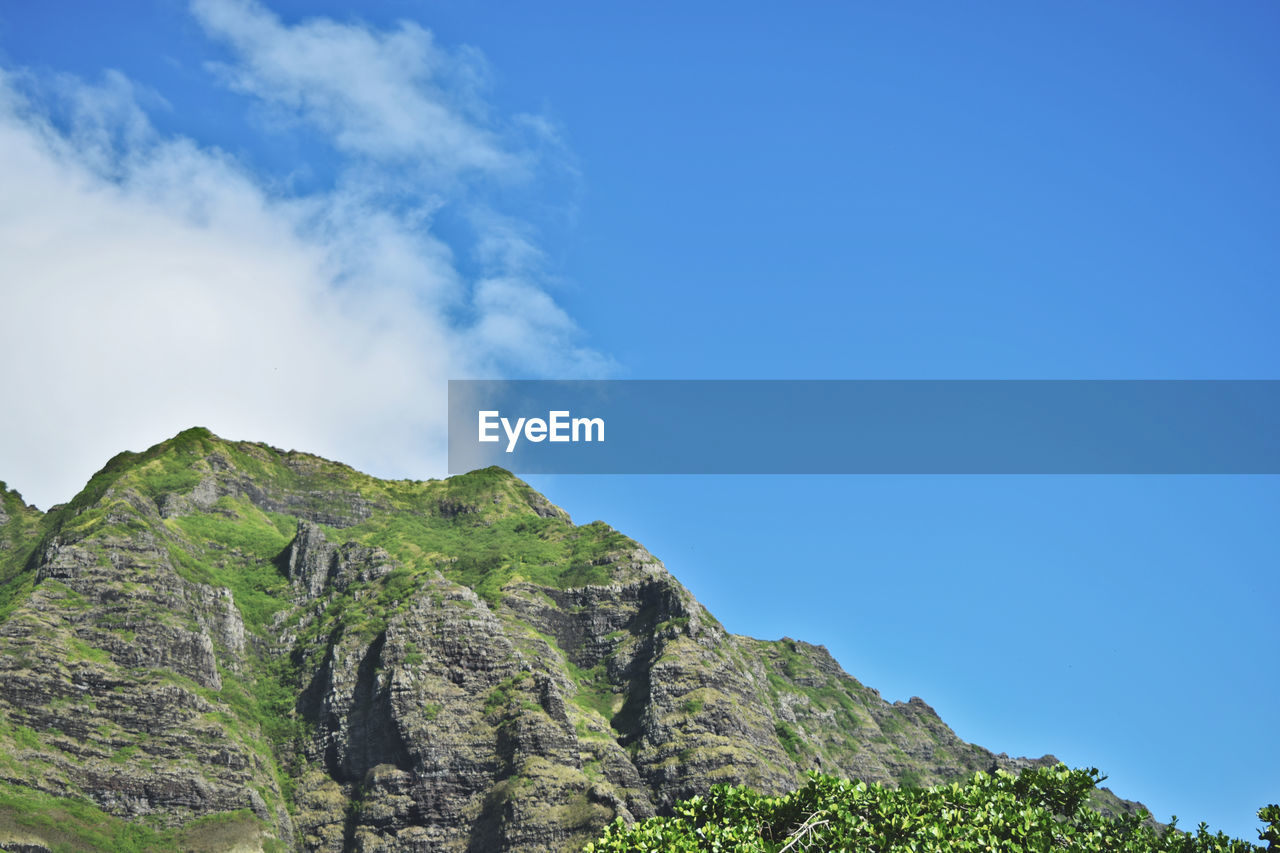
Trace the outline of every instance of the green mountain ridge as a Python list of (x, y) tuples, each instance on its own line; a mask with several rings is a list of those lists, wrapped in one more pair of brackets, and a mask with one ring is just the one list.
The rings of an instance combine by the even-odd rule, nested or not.
[[(581, 525), (508, 472), (493, 467), (441, 481), (384, 481), (309, 454), (220, 439), (197, 427), (143, 452), (117, 454), (71, 502), (42, 513), (0, 483), (0, 849), (61, 850), (549, 851), (578, 849), (614, 819), (646, 818), (718, 783), (746, 784), (772, 794), (794, 789), (811, 770), (874, 782), (928, 786), (987, 769), (1052, 765), (1056, 759), (1011, 759), (960, 740), (922, 699), (891, 703), (844, 672), (824, 648), (794, 640), (764, 641), (730, 634), (649, 552), (602, 521)], [(1119, 812), (1137, 808), (1105, 792), (1103, 806)]]

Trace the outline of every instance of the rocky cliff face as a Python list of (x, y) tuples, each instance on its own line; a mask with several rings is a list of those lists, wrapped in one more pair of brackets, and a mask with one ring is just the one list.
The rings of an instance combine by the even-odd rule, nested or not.
[(809, 769), (870, 780), (928, 784), (1014, 761), (961, 741), (922, 700), (891, 704), (841, 670), (824, 648), (788, 639), (770, 643), (730, 634), (644, 548), (600, 522), (575, 527), (567, 515), (508, 473), (493, 468), (444, 481), (383, 482), (314, 456), (221, 439), (193, 429), (144, 453), (117, 456), (71, 503), (43, 515), (0, 487), (0, 849), (75, 849), (167, 848), (338, 851), (552, 851), (577, 849), (615, 817), (642, 818), (719, 782), (745, 783), (775, 793), (795, 786)]

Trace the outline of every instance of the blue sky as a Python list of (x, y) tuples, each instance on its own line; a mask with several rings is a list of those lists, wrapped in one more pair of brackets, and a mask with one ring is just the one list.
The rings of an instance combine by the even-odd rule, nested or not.
[[(463, 376), (667, 378), (1280, 378), (1275, 330), (1280, 301), (1280, 62), (1274, 54), (1280, 11), (1274, 3), (816, 4), (675, 4), (370, 2), (351, 4), (144, 0), (106, 4), (55, 1), (0, 5), (0, 334), (23, 361), (0, 385), (15, 411), (0, 430), (0, 476), (43, 507), (67, 498), (119, 448), (139, 449), (189, 426), (326, 454), (387, 477), (442, 474), (444, 379)], [(542, 477), (533, 482), (582, 522), (601, 517), (648, 545), (732, 631), (767, 637), (788, 635), (827, 645), (850, 673), (896, 700), (921, 695), (964, 737), (994, 749), (1101, 767), (1121, 795), (1253, 839), (1253, 810), (1280, 797), (1280, 744), (1274, 733), (1279, 486), (1275, 477)]]

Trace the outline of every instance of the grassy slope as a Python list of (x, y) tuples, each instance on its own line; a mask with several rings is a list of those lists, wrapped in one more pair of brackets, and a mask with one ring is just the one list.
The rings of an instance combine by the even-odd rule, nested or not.
[(212, 853), (236, 848), (283, 852), (284, 848), (274, 839), (261, 836), (261, 824), (248, 809), (198, 818), (179, 828), (159, 828), (113, 816), (81, 799), (55, 796), (8, 784), (0, 784), (0, 845), (42, 844), (55, 853), (90, 853), (94, 851), (117, 853), (168, 853), (177, 849), (194, 853)]

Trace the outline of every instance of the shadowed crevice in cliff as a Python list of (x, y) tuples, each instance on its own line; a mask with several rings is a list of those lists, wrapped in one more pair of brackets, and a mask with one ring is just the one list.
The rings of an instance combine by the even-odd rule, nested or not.
[(628, 691), (621, 707), (611, 719), (610, 724), (616, 733), (618, 744), (625, 748), (637, 743), (644, 734), (643, 726), (645, 713), (650, 705), (650, 694), (651, 684), (649, 671), (645, 669), (635, 675), (628, 684)]
[(326, 653), (320, 666), (300, 695), (296, 705), (297, 711), (303, 718), (312, 724), (319, 740), (323, 745), (323, 759), (325, 768), (330, 777), (340, 781), (339, 776), (340, 764), (336, 742), (332, 734), (340, 728), (340, 723), (332, 713), (326, 711), (324, 699), (329, 690), (333, 676), (333, 639), (331, 638)]
[(491, 851), (504, 849), (504, 826), (514, 818), (514, 809), (512, 798), (517, 781), (509, 778), (495, 784), (484, 798), (480, 815), (472, 825), (468, 838), (466, 853), (487, 853)]
[(356, 682), (347, 713), (339, 781), (362, 782), (369, 770), (380, 765), (389, 764), (408, 772), (411, 768), (410, 754), (401, 736), (391, 703), (389, 683), (385, 678), (381, 659), (386, 640), (386, 631), (377, 636), (367, 649), (357, 669)]
[(357, 830), (360, 826), (364, 804), (363, 799), (363, 792), (357, 788), (346, 808), (343, 821), (342, 832), (342, 853), (346, 853), (357, 850)]
[(270, 562), (280, 574), (281, 578), (287, 581), (290, 580), (290, 566), (295, 549), (297, 545), (297, 538), (295, 534), (294, 540), (287, 546), (278, 552), (275, 556), (271, 558)]
[(296, 708), (303, 718), (315, 724), (326, 771), (331, 778), (342, 784), (361, 784), (370, 770), (381, 765), (390, 765), (404, 771), (411, 771), (412, 760), (397, 723), (381, 658), (386, 642), (385, 630), (364, 650), (355, 673), (354, 685), (349, 696), (341, 696), (337, 637), (331, 642), (320, 667), (299, 697)]
[[(317, 733), (324, 733), (334, 730), (339, 725), (326, 710), (325, 699), (333, 680), (333, 659), (335, 645), (341, 634), (341, 626), (335, 626), (324, 640), (325, 652), (304, 689), (300, 693), (295, 704), (295, 710), (301, 717), (312, 725)], [(290, 651), (290, 661), (302, 672), (307, 663), (306, 655), (301, 647), (296, 647)]]

